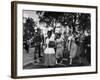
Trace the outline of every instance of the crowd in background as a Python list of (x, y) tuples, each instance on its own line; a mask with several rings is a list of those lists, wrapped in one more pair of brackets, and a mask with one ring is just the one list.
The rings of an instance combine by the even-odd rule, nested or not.
[[(90, 14), (80, 13), (66, 13), (68, 14), (63, 13), (45, 12), (44, 16), (40, 17), (40, 21), (38, 22), (34, 22), (34, 19), (30, 18), (27, 18), (25, 23), (23, 25), (23, 45), (25, 46), (23, 46), (27, 53), (29, 53), (31, 48), (32, 51), (33, 49), (34, 59), (34, 63), (38, 63), (41, 61), (41, 57), (45, 66), (54, 66), (57, 64), (73, 65), (73, 64), (76, 60), (76, 62), (79, 66), (81, 64), (86, 65), (90, 65), (91, 63), (91, 41), (90, 18)], [(64, 59), (69, 61), (69, 63), (63, 63), (63, 61)], [(38, 12), (38, 14), (41, 14), (43, 12)]]

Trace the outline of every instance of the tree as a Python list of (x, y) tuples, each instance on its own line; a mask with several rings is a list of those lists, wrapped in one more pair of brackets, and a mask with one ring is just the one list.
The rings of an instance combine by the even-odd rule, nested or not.
[(23, 24), (24, 28), (23, 27), (24, 31), (24, 36), (23, 34), (24, 38), (22, 39), (26, 40), (30, 39), (34, 34), (35, 29), (34, 31), (34, 29), (35, 23), (32, 18), (27, 18), (26, 21), (27, 22)]

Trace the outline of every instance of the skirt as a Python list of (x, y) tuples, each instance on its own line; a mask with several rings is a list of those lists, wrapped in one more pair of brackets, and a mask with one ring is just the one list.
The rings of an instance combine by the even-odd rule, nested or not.
[(71, 58), (75, 58), (77, 56), (77, 52), (78, 46), (73, 42), (71, 46), (70, 57)]
[(45, 54), (55, 54), (55, 52), (54, 48), (49, 48), (47, 47), (44, 51)]
[(54, 66), (56, 63), (56, 59), (55, 54), (44, 54), (44, 65), (47, 66)]
[(62, 46), (61, 48), (57, 48), (56, 53), (56, 58), (60, 58), (63, 57), (63, 51)]

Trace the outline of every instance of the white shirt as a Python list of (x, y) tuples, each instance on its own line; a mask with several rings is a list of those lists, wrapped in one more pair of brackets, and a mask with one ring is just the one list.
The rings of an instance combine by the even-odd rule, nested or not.
[(53, 34), (52, 33), (51, 37), (46, 39), (47, 48), (45, 49), (44, 53), (47, 54), (55, 54), (55, 52), (54, 48), (50, 48), (48, 47), (49, 41), (54, 41), (54, 39), (55, 35)]

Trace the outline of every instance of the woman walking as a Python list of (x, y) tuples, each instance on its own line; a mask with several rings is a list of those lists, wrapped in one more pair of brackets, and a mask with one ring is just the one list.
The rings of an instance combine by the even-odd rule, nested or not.
[(59, 63), (63, 62), (62, 61), (63, 55), (63, 40), (60, 33), (59, 35), (58, 33), (59, 38), (58, 36), (58, 39), (56, 39), (56, 60), (57, 58), (56, 64)]
[(73, 34), (70, 40), (70, 45), (69, 43), (70, 47), (70, 55), (69, 53), (70, 57), (69, 55), (70, 61), (70, 65), (72, 65), (73, 58), (75, 58), (77, 54), (77, 51), (78, 47), (75, 41), (75, 38)]
[(55, 51), (54, 49), (55, 45), (55, 39), (54, 41), (55, 37), (52, 31), (52, 30), (50, 31), (48, 31), (47, 35), (48, 35), (46, 39), (46, 49), (44, 51), (44, 60), (45, 66), (51, 67), (49, 66), (54, 66), (56, 62)]

